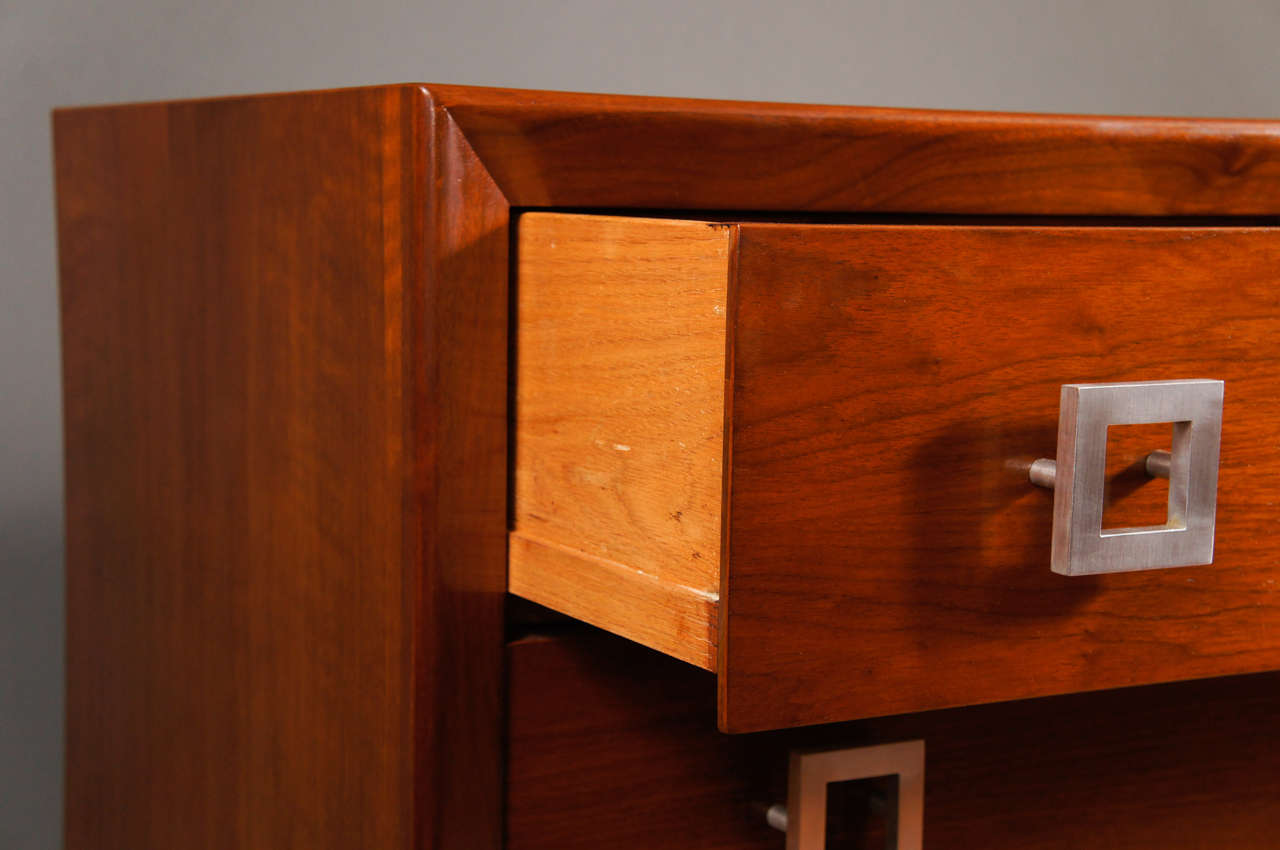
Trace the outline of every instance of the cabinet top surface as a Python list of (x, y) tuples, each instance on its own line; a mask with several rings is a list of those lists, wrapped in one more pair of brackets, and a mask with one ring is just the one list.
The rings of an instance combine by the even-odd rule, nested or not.
[(347, 99), (377, 91), (410, 106), (427, 124), (458, 130), (512, 206), (849, 213), (1104, 216), (1280, 216), (1280, 120), (1174, 118), (1025, 114), (766, 103), (531, 91), (413, 83), (373, 88), (57, 110), (54, 125), (104, 110), (161, 109), (234, 113), (270, 110), (280, 98), (315, 98), (318, 109), (340, 109)]
[(648, 113), (692, 113), (731, 117), (749, 114), (765, 120), (784, 118), (836, 121), (930, 121), (941, 129), (968, 126), (1042, 128), (1089, 128), (1135, 135), (1182, 132), (1196, 135), (1217, 132), (1253, 133), (1280, 139), (1280, 119), (1254, 118), (1176, 117), (964, 110), (719, 99), (561, 91), (409, 82), (384, 85), (295, 92), (271, 92), (173, 100), (59, 107), (56, 112), (103, 108), (142, 107), (166, 104), (193, 104), (312, 95), (318, 96), (383, 89), (402, 89), (422, 92), (443, 108), (504, 113), (514, 116), (535, 111), (612, 114), (642, 111)]

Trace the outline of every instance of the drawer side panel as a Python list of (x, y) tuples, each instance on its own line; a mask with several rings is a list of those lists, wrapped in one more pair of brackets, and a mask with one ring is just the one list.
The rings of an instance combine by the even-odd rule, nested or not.
[(513, 592), (703, 666), (714, 668), (720, 577), (728, 270), (732, 225), (591, 215), (528, 213), (519, 220), (515, 310), (514, 469), (509, 585)]

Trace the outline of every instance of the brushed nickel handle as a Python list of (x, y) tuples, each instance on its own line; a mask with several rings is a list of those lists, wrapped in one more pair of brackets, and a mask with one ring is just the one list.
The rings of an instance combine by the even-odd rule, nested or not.
[(903, 742), (855, 748), (814, 751), (793, 751), (790, 757), (787, 805), (776, 804), (766, 809), (766, 821), (770, 826), (786, 833), (786, 850), (824, 850), (826, 838), (828, 785), (832, 783), (894, 775), (898, 775), (897, 818), (891, 825), (891, 834), (896, 836), (895, 850), (922, 850), (925, 748), (923, 739)]
[[(1175, 380), (1163, 381), (1062, 385), (1060, 401), (1057, 459), (1038, 458), (1030, 467), (1029, 476), (1033, 484), (1054, 489), (1054, 512), (1051, 557), (1051, 570), (1064, 575), (1096, 574), (1210, 564), (1213, 559), (1217, 485), (1224, 388), (1221, 380)], [(1169, 479), (1168, 517), (1164, 525), (1113, 529), (1102, 529), (1105, 477), (1107, 428), (1112, 425), (1129, 425), (1173, 422), (1173, 451), (1154, 450), (1144, 460), (1148, 474)]]

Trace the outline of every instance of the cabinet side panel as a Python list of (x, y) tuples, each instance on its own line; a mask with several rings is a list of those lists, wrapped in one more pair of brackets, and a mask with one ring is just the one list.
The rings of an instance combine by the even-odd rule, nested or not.
[(406, 623), (403, 593), (402, 205), (405, 200), (402, 90), (375, 89), (319, 94), (66, 111), (55, 115), (66, 433), (68, 630), (66, 838), (67, 848), (393, 848), (407, 845)]

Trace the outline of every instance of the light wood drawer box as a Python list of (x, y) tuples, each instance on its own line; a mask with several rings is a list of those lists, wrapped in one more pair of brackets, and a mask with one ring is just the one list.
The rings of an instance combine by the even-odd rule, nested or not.
[[(509, 580), (510, 591), (718, 673), (720, 728), (749, 731), (1052, 694), (1271, 669), (1280, 664), (1280, 574), (1273, 531), (1280, 474), (1280, 376), (1273, 345), (1280, 323), (1280, 230), (1262, 227), (1000, 224), (819, 224), (680, 220), (529, 212), (518, 221), (514, 305), (513, 483)], [(1029, 462), (1054, 455), (1061, 384), (1212, 377), (1225, 381), (1215, 560), (1210, 566), (1092, 576), (1063, 577), (1049, 570), (1053, 494), (1028, 483)], [(1169, 431), (1112, 428), (1108, 521), (1133, 525), (1164, 504), (1167, 483), (1133, 478), (1132, 466)]]

